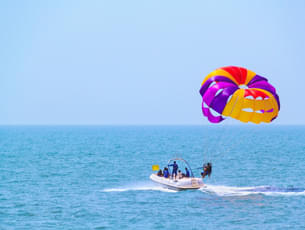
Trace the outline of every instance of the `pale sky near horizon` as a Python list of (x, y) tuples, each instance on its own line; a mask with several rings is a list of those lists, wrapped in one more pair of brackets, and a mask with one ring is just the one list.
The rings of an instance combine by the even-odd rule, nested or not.
[(221, 66), (235, 65), (246, 67), (269, 79), (270, 83), (276, 87), (281, 103), (281, 110), (274, 124), (305, 124), (305, 106), (303, 90), (305, 83), (305, 1), (186, 1), (83, 1), (69, 0), (39, 1), (0, 1), (0, 59), (1, 63), (0, 74), (0, 124), (8, 125), (13, 124), (108, 124), (209, 124), (201, 112), (201, 99), (199, 91), (202, 80), (208, 73)]

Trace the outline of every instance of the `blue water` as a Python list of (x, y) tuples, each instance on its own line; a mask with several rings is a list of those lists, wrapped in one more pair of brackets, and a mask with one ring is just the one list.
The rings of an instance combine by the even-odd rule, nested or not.
[[(103, 126), (4, 126), (0, 127), (0, 229), (158, 229), (305, 229), (305, 126), (260, 126)], [(195, 168), (201, 166), (204, 161), (211, 161), (213, 165), (213, 173), (211, 179), (205, 179), (206, 187), (200, 190), (176, 192), (162, 188), (149, 180), (152, 164), (158, 164), (163, 167), (172, 157), (183, 157)], [(194, 170), (195, 174), (199, 175), (200, 170)]]

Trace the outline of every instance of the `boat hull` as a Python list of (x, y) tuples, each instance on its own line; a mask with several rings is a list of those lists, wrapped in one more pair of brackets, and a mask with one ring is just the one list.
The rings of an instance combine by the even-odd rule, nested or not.
[(191, 178), (184, 178), (175, 180), (157, 176), (157, 174), (151, 174), (150, 179), (155, 182), (162, 185), (164, 187), (175, 190), (181, 190), (198, 189), (204, 186), (203, 182), (201, 178), (189, 177)]

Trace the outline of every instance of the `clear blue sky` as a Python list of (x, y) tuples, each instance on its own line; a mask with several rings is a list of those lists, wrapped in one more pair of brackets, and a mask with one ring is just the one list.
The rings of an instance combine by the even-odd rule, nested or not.
[(281, 102), (281, 111), (275, 124), (305, 124), (305, 98), (304, 94), (305, 76), (305, 1), (244, 1), (163, 1), (78, 1), (74, 0), (68, 1), (57, 0), (41, 1), (0, 1), (0, 62), (0, 124), (7, 124), (204, 124), (208, 123), (201, 113), (201, 99), (198, 92), (204, 76), (218, 67), (229, 65), (234, 65), (246, 67), (266, 77), (277, 89)]

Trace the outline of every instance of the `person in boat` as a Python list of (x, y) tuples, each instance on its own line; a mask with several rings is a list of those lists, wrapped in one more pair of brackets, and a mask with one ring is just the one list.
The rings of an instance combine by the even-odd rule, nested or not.
[(169, 178), (169, 174), (170, 175), (167, 167), (165, 167), (163, 171), (163, 175), (165, 178)]
[(178, 170), (178, 179), (182, 179), (183, 177), (181, 170)]
[(157, 174), (158, 176), (162, 177), (163, 175), (162, 170), (160, 169)]
[(212, 167), (211, 163), (207, 163), (207, 165), (204, 165), (203, 168), (203, 172), (201, 174), (202, 178), (206, 178), (204, 177), (208, 175), (209, 176), (209, 178), (212, 172)]
[(170, 165), (167, 166), (172, 166), (173, 168), (172, 174), (172, 178), (173, 178), (175, 174), (175, 180), (177, 176), (178, 166), (175, 160), (174, 163)]
[(187, 167), (185, 167), (185, 177), (190, 177), (190, 175), (189, 171)]

